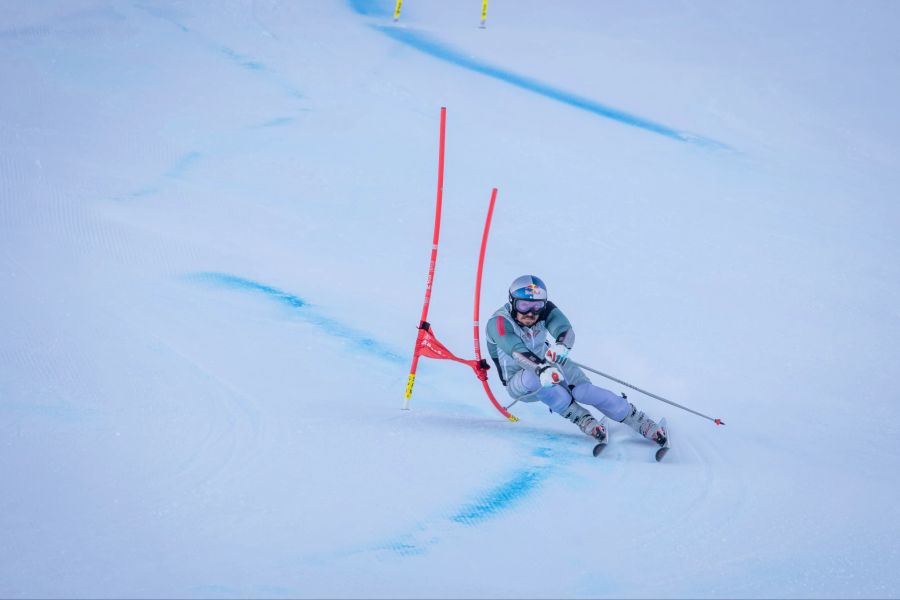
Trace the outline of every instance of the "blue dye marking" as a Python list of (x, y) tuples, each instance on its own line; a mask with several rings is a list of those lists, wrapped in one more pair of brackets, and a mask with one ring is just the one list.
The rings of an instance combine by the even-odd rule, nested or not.
[(154, 17), (168, 22), (174, 25), (183, 32), (191, 32), (190, 28), (178, 21), (171, 12), (163, 8), (156, 6), (155, 3), (148, 1), (135, 3), (135, 8), (142, 10)]
[(303, 94), (290, 83), (278, 75), (261, 62), (254, 60), (247, 56), (239, 53), (230, 48), (222, 46), (218, 48), (218, 52), (232, 62), (240, 67), (265, 77), (270, 81), (281, 87), (285, 93), (294, 98), (300, 99), (304, 98)]
[(439, 42), (424, 34), (408, 29), (383, 26), (372, 26), (376, 29), (398, 41), (437, 58), (510, 84), (526, 90), (612, 120), (680, 141), (717, 149), (728, 149), (727, 145), (701, 136), (681, 131), (603, 104), (588, 98), (560, 89), (526, 76), (517, 74), (478, 60)]
[[(280, 86), (285, 93), (291, 97), (298, 99), (304, 99), (303, 94), (290, 83), (273, 72), (263, 63), (237, 52), (231, 48), (213, 43), (199, 34), (195, 34), (207, 49), (216, 53), (242, 68), (266, 77)], [(192, 33), (191, 29), (181, 23), (166, 10), (158, 8), (151, 2), (139, 2), (135, 7), (145, 11), (152, 16), (163, 20), (175, 26), (185, 33)]]
[(545, 458), (552, 457), (553, 453), (552, 449), (548, 448), (537, 448), (532, 451), (532, 456), (541, 458)]
[(392, 542), (376, 547), (375, 550), (387, 550), (395, 553), (401, 556), (419, 556), (424, 554), (427, 552), (427, 548), (415, 544), (403, 542)]
[[(726, 144), (698, 135), (681, 131), (590, 99), (552, 86), (529, 77), (517, 74), (478, 60), (446, 45), (441, 43), (425, 34), (408, 29), (389, 26), (372, 25), (372, 27), (399, 42), (439, 59), (502, 81), (523, 89), (609, 119), (683, 142), (717, 150), (732, 150)], [(351, 10), (362, 16), (385, 17), (389, 14), (383, 4), (375, 0), (348, 0)]]
[(171, 178), (178, 179), (182, 177), (199, 161), (202, 156), (200, 152), (192, 151), (176, 160), (165, 176)]
[[(176, 160), (164, 175), (165, 178), (172, 179), (182, 179), (187, 173), (192, 168), (197, 164), (202, 157), (201, 152), (193, 151), (188, 153)], [(139, 199), (160, 193), (162, 190), (162, 186), (158, 184), (156, 185), (148, 185), (133, 192), (128, 196), (131, 198)]]
[(267, 70), (264, 64), (250, 59), (244, 55), (238, 53), (232, 49), (227, 47), (221, 47), (219, 51), (223, 55), (239, 66), (254, 71), (263, 71)]
[(388, 9), (384, 7), (383, 3), (376, 0), (349, 0), (348, 3), (355, 12), (363, 16), (387, 16), (390, 14)]
[(335, 337), (347, 340), (359, 349), (365, 351), (385, 360), (400, 364), (408, 361), (409, 359), (392, 350), (385, 344), (334, 319), (321, 315), (302, 298), (276, 288), (237, 276), (222, 273), (204, 272), (191, 274), (188, 278), (202, 283), (225, 286), (232, 289), (245, 290), (261, 293), (293, 309), (302, 309), (298, 314), (305, 320)]
[(307, 304), (303, 299), (273, 287), (236, 276), (222, 273), (218, 273), (205, 272), (191, 275), (190, 277), (198, 281), (215, 284), (223, 285), (229, 287), (254, 291), (261, 292), (293, 308), (300, 308)]
[[(192, 151), (177, 159), (163, 176), (168, 179), (182, 179), (188, 172), (192, 168), (199, 162), (202, 157), (202, 153), (196, 151)], [(162, 189), (160, 185), (148, 185), (133, 192), (128, 196), (137, 199), (143, 198), (160, 193)]]
[(473, 525), (480, 521), (490, 517), (518, 502), (536, 488), (545, 476), (541, 471), (534, 469), (528, 469), (518, 473), (509, 481), (486, 493), (474, 503), (467, 506), (451, 518), (452, 521), (465, 525)]
[[(531, 448), (531, 455), (536, 458), (530, 465), (516, 470), (509, 480), (475, 496), (476, 500), (465, 505), (448, 518), (452, 524), (467, 527), (475, 527), (485, 520), (496, 517), (504, 511), (510, 509), (536, 491), (542, 483), (552, 476), (559, 475), (559, 467), (571, 461), (572, 455), (568, 451), (554, 458), (555, 447), (551, 446)], [(388, 551), (400, 557), (418, 556), (425, 554), (434, 546), (441, 542), (440, 532), (442, 524), (433, 522), (420, 523), (413, 533), (397, 536), (387, 542), (368, 547), (361, 552)], [(560, 441), (568, 446), (583, 446), (569, 443), (568, 436), (563, 436), (553, 433), (547, 433), (542, 436), (548, 442)], [(543, 459), (554, 457), (551, 463), (547, 463)]]
[(270, 120), (258, 126), (264, 128), (285, 126), (293, 123), (296, 119), (289, 117), (278, 117)]
[(160, 192), (160, 188), (157, 186), (149, 186), (134, 192), (130, 194), (131, 197), (136, 198), (141, 198), (156, 194)]

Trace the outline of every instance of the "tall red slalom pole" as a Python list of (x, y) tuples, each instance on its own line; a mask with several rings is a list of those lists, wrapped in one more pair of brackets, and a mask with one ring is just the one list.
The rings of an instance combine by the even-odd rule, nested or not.
[(482, 384), (491, 402), (499, 412), (514, 423), (519, 419), (507, 411), (503, 406), (498, 403), (491, 390), (487, 380), (487, 362), (482, 358), (480, 344), (480, 302), (482, 275), (488, 237), (498, 189), (493, 187), (483, 232), (479, 256), (475, 289), (473, 330), (475, 358), (478, 366), (476, 373)]
[(437, 258), (441, 217), (445, 146), (446, 107), (441, 107), (440, 120), (438, 174), (435, 217), (431, 255), (424, 301), (414, 353), (406, 390), (403, 409), (408, 411), (409, 401), (412, 393), (419, 356), (419, 350), (422, 340), (428, 329), (427, 318), (430, 302)]

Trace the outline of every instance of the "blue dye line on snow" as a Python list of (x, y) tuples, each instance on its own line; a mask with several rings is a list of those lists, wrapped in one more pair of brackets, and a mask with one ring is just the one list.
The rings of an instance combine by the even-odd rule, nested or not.
[[(196, 151), (192, 151), (178, 158), (164, 174), (163, 177), (167, 179), (183, 179), (188, 172), (198, 163), (203, 156), (202, 152)], [(131, 193), (129, 197), (136, 198), (142, 198), (157, 194), (161, 192), (164, 187), (159, 183), (151, 185), (148, 185)]]
[[(449, 517), (451, 524), (473, 527), (488, 519), (499, 516), (503, 512), (513, 508), (536, 490), (539, 486), (550, 474), (552, 468), (541, 466), (532, 466), (517, 471), (506, 481), (476, 496), (474, 501), (464, 506)], [(401, 557), (419, 556), (427, 553), (430, 548), (440, 543), (440, 522), (434, 525), (420, 525), (414, 533), (400, 536), (386, 543), (379, 544), (369, 548), (370, 551), (386, 551)], [(553, 451), (547, 448), (541, 448), (539, 456), (545, 456)]]
[(279, 289), (241, 277), (224, 273), (208, 272), (188, 274), (189, 279), (202, 283), (221, 286), (232, 289), (259, 293), (293, 309), (299, 309), (297, 314), (305, 320), (332, 336), (349, 341), (358, 349), (374, 355), (382, 359), (399, 364), (406, 363), (409, 359), (392, 350), (385, 344), (332, 318), (322, 315), (304, 299)]
[(537, 448), (532, 451), (532, 456), (543, 458), (549, 458), (554, 454), (550, 448), (541, 448)]
[(304, 95), (289, 81), (271, 69), (263, 62), (256, 60), (249, 56), (238, 52), (233, 49), (226, 46), (217, 46), (216, 49), (219, 54), (236, 66), (265, 78), (270, 82), (281, 88), (289, 96), (299, 99), (303, 99)]
[(175, 26), (183, 32), (187, 33), (191, 32), (191, 29), (175, 18), (174, 12), (165, 8), (158, 6), (153, 1), (139, 1), (134, 4), (134, 7), (145, 12), (154, 17), (165, 21)]
[(159, 193), (162, 189), (158, 186), (147, 186), (129, 194), (133, 198), (141, 198), (153, 195)]
[(728, 149), (724, 144), (701, 136), (681, 131), (609, 106), (588, 98), (558, 88), (529, 77), (511, 72), (468, 56), (437, 41), (424, 34), (407, 29), (382, 26), (375, 26), (375, 28), (398, 41), (437, 58), (551, 99), (624, 124), (680, 141), (692, 143), (709, 148)]
[[(515, 73), (479, 60), (440, 42), (426, 34), (409, 29), (390, 26), (371, 25), (377, 30), (397, 41), (436, 58), (444, 61), (507, 83), (517, 87), (611, 120), (680, 141), (716, 150), (731, 150), (726, 144), (695, 134), (679, 130), (604, 104), (586, 97), (558, 88), (527, 76)], [(388, 17), (387, 13), (379, 3), (368, 0), (347, 0), (355, 13), (365, 16)]]
[(474, 525), (511, 507), (535, 490), (546, 476), (545, 470), (538, 468), (528, 468), (517, 473), (509, 480), (483, 494), (474, 502), (462, 508), (458, 513), (451, 517), (452, 521), (465, 525)]
[(285, 93), (294, 98), (303, 99), (304, 95), (288, 81), (270, 69), (263, 63), (238, 52), (231, 48), (213, 43), (181, 22), (169, 10), (156, 6), (153, 2), (138, 2), (135, 7), (146, 12), (153, 17), (163, 20), (175, 26), (184, 33), (189, 33), (197, 37), (205, 47), (234, 64), (244, 69), (265, 77), (282, 88)]
[(263, 128), (269, 128), (285, 126), (292, 124), (296, 120), (291, 117), (277, 117), (263, 123), (256, 127)]
[(382, 2), (369, 0), (348, 0), (348, 3), (355, 13), (363, 16), (382, 17), (386, 17), (389, 15), (388, 11), (384, 6)]
[[(453, 527), (477, 527), (487, 520), (499, 517), (520, 505), (536, 492), (551, 477), (559, 474), (561, 468), (571, 461), (577, 451), (584, 448), (579, 436), (564, 436), (549, 432), (540, 436), (549, 445), (532, 448), (530, 452), (533, 460), (517, 469), (505, 481), (473, 496), (475, 500), (467, 503), (457, 510), (451, 512), (449, 517), (428, 520), (415, 526), (411, 532), (398, 535), (385, 542), (345, 553), (346, 556), (370, 552), (384, 552), (403, 558), (424, 555), (432, 548), (440, 544), (444, 536), (453, 534)], [(533, 435), (528, 434), (529, 446), (534, 440)], [(556, 450), (564, 450), (557, 456)]]
[(239, 53), (230, 48), (222, 46), (219, 50), (220, 53), (234, 63), (243, 68), (253, 71), (265, 71), (267, 70), (264, 64), (258, 61), (253, 60), (245, 55)]
[(429, 547), (436, 543), (435, 539), (429, 542), (417, 543), (413, 536), (405, 536), (399, 540), (386, 543), (372, 548), (372, 550), (379, 551), (387, 551), (404, 557), (425, 555)]
[(192, 151), (177, 159), (169, 170), (165, 175), (166, 177), (178, 179), (183, 177), (188, 171), (198, 163), (202, 156), (201, 152)]

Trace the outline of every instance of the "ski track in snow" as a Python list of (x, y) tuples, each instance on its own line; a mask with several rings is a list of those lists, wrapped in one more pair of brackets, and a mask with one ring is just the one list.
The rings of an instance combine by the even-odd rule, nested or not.
[[(407, 28), (399, 28), (395, 26), (369, 25), (374, 29), (399, 42), (438, 59), (509, 84), (522, 89), (614, 121), (683, 142), (716, 151), (734, 151), (728, 144), (696, 134), (676, 129), (607, 105), (595, 100), (553, 86), (528, 76), (516, 73), (477, 59), (440, 41), (425, 33)], [(375, 16), (389, 18), (372, 0), (348, 0), (353, 10), (361, 16)]]

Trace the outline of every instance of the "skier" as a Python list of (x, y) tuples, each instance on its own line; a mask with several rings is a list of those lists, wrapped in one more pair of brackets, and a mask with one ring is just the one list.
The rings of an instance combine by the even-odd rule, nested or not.
[[(573, 422), (586, 434), (602, 442), (606, 442), (607, 434), (605, 428), (582, 404), (593, 406), (609, 418), (629, 426), (645, 438), (662, 446), (666, 444), (666, 431), (622, 396), (594, 385), (578, 366), (567, 363), (567, 357), (574, 344), (574, 332), (570, 323), (561, 310), (548, 300), (547, 288), (542, 280), (532, 275), (524, 275), (515, 279), (509, 287), (509, 301), (493, 314), (486, 326), (487, 346), (503, 384), (512, 398), (526, 402), (540, 401), (549, 406), (550, 410)], [(548, 332), (552, 341), (546, 341)]]

